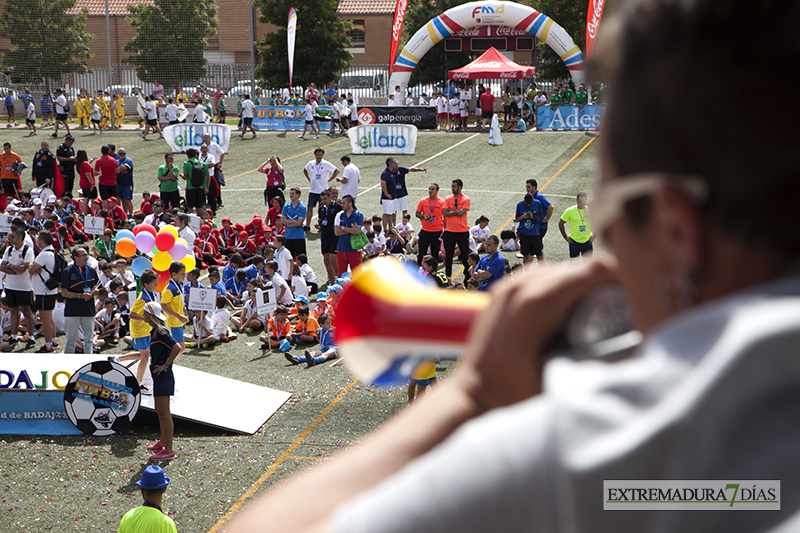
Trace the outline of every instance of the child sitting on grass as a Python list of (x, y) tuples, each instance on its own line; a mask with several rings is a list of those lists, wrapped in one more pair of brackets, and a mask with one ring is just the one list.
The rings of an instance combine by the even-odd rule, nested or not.
[(238, 315), (232, 318), (231, 321), (238, 331), (242, 332), (251, 333), (260, 330), (266, 326), (266, 315), (258, 313), (256, 300), (257, 292), (260, 287), (259, 281), (255, 278), (247, 281), (246, 286), (249, 297)]
[(204, 329), (210, 328), (210, 335), (201, 338), (197, 325), (195, 328), (195, 332), (194, 336), (187, 339), (186, 345), (193, 348), (197, 345), (202, 348), (208, 348), (216, 342), (221, 342), (226, 343), (235, 338), (229, 327), (231, 320), (231, 313), (226, 309), (227, 299), (223, 296), (218, 294), (216, 298), (216, 311), (210, 318), (206, 317)]
[(318, 331), (319, 343), (319, 350), (313, 352), (305, 351), (303, 357), (297, 357), (287, 352), (284, 354), (287, 360), (294, 365), (304, 362), (306, 363), (307, 368), (320, 364), (327, 360), (333, 359), (338, 357), (338, 349), (336, 345), (332, 329), (332, 320), (325, 314), (321, 314), (318, 320), (320, 327)]
[(276, 310), (274, 315), (269, 321), (269, 335), (266, 334), (259, 337), (262, 342), (261, 349), (278, 348), (282, 340), (287, 339), (291, 336), (292, 331), (292, 327), (288, 317), (288, 308), (280, 304)]
[(309, 307), (306, 305), (302, 305), (297, 308), (297, 321), (291, 334), (290, 342), (298, 346), (316, 343), (318, 340), (317, 330), (319, 329), (319, 324), (316, 318), (310, 315)]

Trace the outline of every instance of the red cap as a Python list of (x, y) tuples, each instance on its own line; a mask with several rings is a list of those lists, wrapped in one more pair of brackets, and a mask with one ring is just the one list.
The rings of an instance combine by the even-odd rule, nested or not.
[(203, 233), (208, 233), (210, 230), (210, 226), (205, 224), (200, 227), (200, 232)]
[(248, 235), (246, 231), (240, 231), (239, 235), (239, 239), (246, 240), (248, 237)]
[(230, 223), (231, 223), (231, 219), (228, 217), (223, 217), (222, 220), (222, 222), (226, 222), (226, 221)]
[(116, 204), (120, 202), (119, 201), (116, 197), (113, 196), (108, 198), (109, 200), (110, 201)]

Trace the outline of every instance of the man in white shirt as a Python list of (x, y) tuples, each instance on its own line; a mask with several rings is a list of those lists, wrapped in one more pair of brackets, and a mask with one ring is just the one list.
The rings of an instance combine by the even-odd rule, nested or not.
[(360, 170), (352, 163), (349, 155), (345, 155), (340, 158), (340, 160), (344, 167), (341, 178), (337, 177), (336, 181), (342, 183), (342, 196), (349, 195), (356, 199), (358, 192), (358, 185), (360, 181)]
[(335, 126), (339, 121), (341, 112), (339, 103), (337, 102), (337, 98), (335, 95), (330, 97), (331, 114), (330, 115), (330, 131), (325, 135), (332, 136), (335, 132)]
[(55, 90), (56, 97), (55, 102), (55, 112), (56, 114), (55, 131), (49, 136), (54, 137), (58, 137), (59, 123), (62, 123), (67, 132), (67, 135), (70, 135), (70, 130), (67, 122), (68, 118), (68, 113), (67, 109), (68, 107), (67, 100), (61, 88)]
[(359, 125), (358, 116), (358, 112), (357, 105), (356, 101), (351, 98), (347, 98), (350, 103), (350, 123), (351, 127)]
[(161, 217), (164, 212), (164, 207), (165, 205), (162, 199), (160, 199), (153, 202), (153, 213), (145, 217), (143, 223), (152, 225), (157, 230), (165, 225), (165, 223), (161, 221)]
[(36, 123), (36, 115), (35, 106), (32, 99), (27, 101), (26, 108), (26, 126), (29, 128), (30, 132), (28, 136), (32, 136), (37, 135), (36, 130), (35, 121)]
[[(219, 192), (217, 198), (217, 203), (219, 207), (223, 207), (221, 192), (221, 188), (225, 183), (223, 172), (222, 173), (221, 165), (225, 156), (225, 153), (219, 144), (211, 140), (210, 134), (203, 134), (203, 141), (205, 145), (207, 145), (209, 153), (215, 157), (215, 165), (213, 170), (215, 179), (216, 179), (219, 186)], [(211, 172), (211, 168), (209, 165), (209, 169)]]
[(303, 171), (305, 176), (310, 183), (309, 196), (307, 206), (306, 223), (304, 229), (310, 230), (310, 223), (314, 209), (320, 201), (320, 193), (328, 187), (328, 183), (336, 178), (339, 172), (335, 166), (323, 159), (324, 149), (318, 147), (314, 152), (315, 159), (309, 162), (305, 167)]
[(242, 124), (243, 130), (241, 134), (239, 134), (239, 138), (243, 138), (248, 129), (252, 132), (253, 136), (252, 138), (256, 138), (257, 135), (252, 123), (254, 117), (255, 105), (250, 98), (250, 94), (245, 94), (242, 104)]
[(197, 101), (194, 110), (194, 123), (205, 123), (206, 121), (205, 119), (206, 115), (204, 107), (201, 102)]
[(28, 269), (31, 276), (31, 284), (35, 297), (34, 308), (38, 310), (41, 323), (41, 332), (45, 340), (45, 345), (34, 353), (50, 353), (54, 351), (53, 344), (56, 339), (56, 324), (53, 316), (56, 300), (56, 296), (59, 291), (58, 285), (50, 290), (46, 284), (55, 273), (56, 262), (55, 257), (56, 252), (52, 246), (52, 233), (47, 230), (41, 230), (38, 235), (38, 244), (40, 252)]
[(304, 126), (303, 133), (297, 137), (305, 141), (305, 134), (308, 128), (311, 127), (311, 132), (315, 134), (314, 140), (319, 138), (319, 131), (317, 127), (316, 123), (314, 119), (314, 109), (313, 104), (311, 99), (306, 99), (306, 104), (303, 112), (304, 120)]
[(284, 105), (288, 105), (289, 100), (291, 96), (290, 91), (288, 88), (284, 88), (281, 93), (282, 103)]
[(140, 137), (146, 141), (146, 137), (151, 128), (160, 134), (159, 139), (163, 139), (163, 134), (158, 121), (157, 106), (150, 96), (148, 95), (144, 97), (145, 102), (146, 122), (146, 126), (144, 131)]
[(393, 106), (405, 106), (405, 99), (400, 86), (396, 86), (394, 90), (393, 97)]
[[(28, 269), (34, 260), (34, 252), (32, 247), (25, 244), (26, 231), (14, 225), (8, 235), (9, 245), (6, 249), (0, 267), (0, 272), (6, 274), (4, 285), (8, 306), (11, 311), (11, 331), (13, 336), (18, 330), (19, 324), (19, 314), (22, 310), (28, 332), (34, 332), (34, 322), (31, 307), (33, 303), (33, 295), (31, 277)], [(32, 335), (24, 348), (28, 350), (34, 346)]]
[(165, 109), (165, 117), (170, 125), (179, 124), (178, 115), (179, 109), (177, 105), (175, 105), (173, 99), (169, 97), (168, 104)]

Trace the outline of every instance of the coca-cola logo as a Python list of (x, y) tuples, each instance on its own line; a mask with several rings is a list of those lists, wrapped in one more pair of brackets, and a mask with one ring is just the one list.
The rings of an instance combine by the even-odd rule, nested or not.
[(467, 79), (469, 78), (469, 74), (465, 73), (454, 72), (452, 76), (453, 76), (453, 79)]
[(591, 19), (587, 23), (587, 32), (591, 39), (595, 39), (597, 34), (597, 29), (598, 29), (603, 10), (605, 0), (595, 0), (594, 7)]
[(500, 74), (500, 78), (503, 79), (516, 79), (517, 77), (517, 73), (515, 72), (501, 72)]
[(392, 30), (392, 38), (395, 42), (399, 40), (403, 25), (405, 13), (407, 8), (407, 0), (398, 0), (396, 7), (395, 18)]
[(494, 61), (490, 61), (486, 62), (480, 63), (475, 63), (469, 66), (470, 69), (481, 69), (485, 68), (492, 69), (499, 68), (503, 66), (500, 62)]
[(372, 124), (376, 122), (376, 115), (368, 108), (362, 108), (358, 113), (358, 117), (359, 125), (368, 125)]
[(518, 36), (527, 35), (527, 32), (506, 26), (494, 26), (495, 36)]

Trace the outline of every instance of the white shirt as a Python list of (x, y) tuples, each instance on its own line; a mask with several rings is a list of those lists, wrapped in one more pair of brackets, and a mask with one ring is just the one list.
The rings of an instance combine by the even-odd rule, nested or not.
[(428, 105), (428, 101), (423, 97), (420, 97), (418, 101), (418, 105), (421, 106), (426, 106)]
[(214, 156), (216, 163), (221, 163), (223, 157), (225, 152), (222, 150), (221, 146), (217, 143), (212, 141), (208, 145), (208, 152)]
[(334, 119), (339, 119), (340, 117), (340, 104), (337, 102), (333, 102), (331, 105), (331, 118)]
[(31, 102), (30, 101), (26, 108), (27, 117), (25, 117), (29, 120), (36, 120), (36, 118), (35, 105)]
[(201, 105), (196, 105), (194, 109), (194, 112), (195, 122), (204, 122), (205, 120), (205, 111), (203, 106)]
[(301, 275), (303, 276), (308, 284), (317, 284), (317, 277), (313, 269), (307, 264), (303, 264), (300, 268)]
[(204, 157), (201, 152), (199, 156), (200, 162), (204, 162), (209, 166), (210, 174), (213, 178), (213, 172), (212, 168), (217, 162), (216, 158), (211, 154), (210, 150)]
[(154, 120), (158, 118), (157, 113), (157, 108), (155, 102), (151, 101), (147, 101), (145, 104), (146, 115), (148, 120)]
[(476, 239), (481, 239), (485, 240), (487, 238), (492, 234), (488, 227), (482, 228), (478, 225), (472, 227), (469, 231), (472, 236)]
[(290, 98), (290, 92), (288, 88), (284, 88), (282, 91), (282, 102), (285, 106), (286, 105)]
[(56, 114), (66, 114), (67, 98), (62, 94), (56, 98), (55, 102), (56, 108)]
[(183, 229), (179, 229), (178, 236), (186, 240), (188, 244), (189, 255), (194, 256), (194, 243), (196, 239), (196, 236), (193, 230), (187, 225)]
[(413, 98), (409, 96), (409, 97), (406, 98), (405, 103), (406, 106), (413, 106)]
[(34, 294), (41, 295), (56, 295), (59, 291), (58, 287), (49, 290), (44, 283), (49, 280), (50, 274), (54, 272), (55, 266), (55, 258), (54, 253), (57, 253), (52, 246), (48, 246), (40, 251), (39, 255), (35, 258), (34, 262), (43, 268), (38, 272), (31, 276), (31, 282)]
[(348, 180), (346, 183), (342, 181), (341, 192), (341, 196), (350, 195), (355, 199), (358, 194), (358, 187), (360, 179), (360, 170), (351, 162), (345, 166), (342, 172), (342, 178)]
[(454, 97), (449, 102), (449, 110), (450, 114), (459, 114), (459, 107), (460, 101), (459, 99)]
[(100, 121), (100, 110), (99, 106), (95, 103), (94, 105), (93, 103), (92, 110), (91, 119)]
[(447, 113), (447, 106), (448, 102), (446, 98), (443, 96), (436, 99), (437, 105), (437, 110), (439, 114), (442, 114)]
[(131, 271), (126, 270), (123, 274), (117, 272), (113, 279), (119, 279), (122, 284), (123, 282), (123, 287), (127, 288), (129, 286), (135, 284), (135, 280), (134, 275)]
[[(32, 263), (34, 260), (34, 254), (32, 246), (23, 245), (19, 250), (13, 246), (9, 246), (6, 250), (3, 256), (3, 263), (15, 266), (21, 265), (24, 263)], [(20, 274), (6, 274), (5, 283), (5, 289), (29, 292), (32, 290), (31, 274), (26, 270)], [(23, 250), (25, 250), (25, 254), (23, 257)]]
[[(272, 276), (271, 281), (272, 285), (275, 290), (276, 296), (280, 304), (290, 305), (292, 302), (292, 292), (288, 284), (280, 274), (276, 273)], [(285, 290), (282, 298), (281, 296), (281, 288), (282, 286)]]
[(278, 264), (278, 272), (284, 279), (288, 279), (290, 277), (292, 266), (293, 261), (291, 252), (284, 246), (275, 253), (275, 260)]
[(335, 166), (323, 159), (318, 165), (315, 160), (310, 161), (304, 168), (308, 172), (310, 180), (310, 193), (318, 194), (327, 188), (329, 175), (336, 170)]
[(407, 239), (407, 236), (402, 233), (408, 231), (414, 232), (413, 227), (410, 223), (404, 225), (401, 221), (401, 223), (396, 224), (394, 228), (402, 235), (404, 239)]
[(533, 100), (533, 104), (536, 106), (544, 105), (548, 102), (547, 101), (546, 97), (543, 95), (536, 95)]
[(247, 99), (242, 102), (242, 118), (254, 118), (255, 104), (250, 99)]
[(156, 219), (162, 215), (157, 215), (154, 213), (151, 214), (146, 216), (143, 222), (143, 223), (153, 225), (155, 228), (157, 224), (161, 227), (163, 227), (164, 223), (159, 220)]
[(56, 302), (53, 311), (53, 316), (56, 326), (56, 334), (63, 334), (65, 331), (65, 302)]
[(350, 109), (350, 120), (355, 122), (356, 124), (358, 121), (358, 115), (357, 104), (354, 100), (354, 103), (351, 104)]
[(173, 103), (171, 103), (166, 106), (165, 111), (165, 116), (168, 122), (177, 121), (178, 112), (179, 110), (178, 106)]
[(259, 314), (257, 311), (257, 307), (252, 300), (248, 300), (244, 306), (245, 313), (247, 318), (249, 318), (254, 315), (256, 315), (257, 319), (262, 322), (265, 326), (267, 323), (265, 314)]
[(230, 312), (224, 308), (222, 309), (217, 309), (211, 319), (211, 329), (214, 336), (217, 337), (221, 335), (225, 335), (227, 333), (227, 329), (231, 319)]
[(98, 277), (99, 278), (99, 282), (103, 287), (108, 288), (111, 282), (114, 278), (115, 277), (112, 272), (112, 276), (108, 277), (102, 272), (101, 272)]
[(304, 113), (304, 120), (307, 121), (313, 121), (313, 109), (312, 105), (309, 103), (305, 105), (303, 113)]
[(309, 291), (306, 281), (302, 276), (294, 276), (291, 281), (293, 292), (295, 297), (300, 296), (304, 296), (308, 297)]
[(395, 106), (404, 106), (405, 99), (402, 93), (397, 91), (396, 90), (393, 94), (393, 102)]

